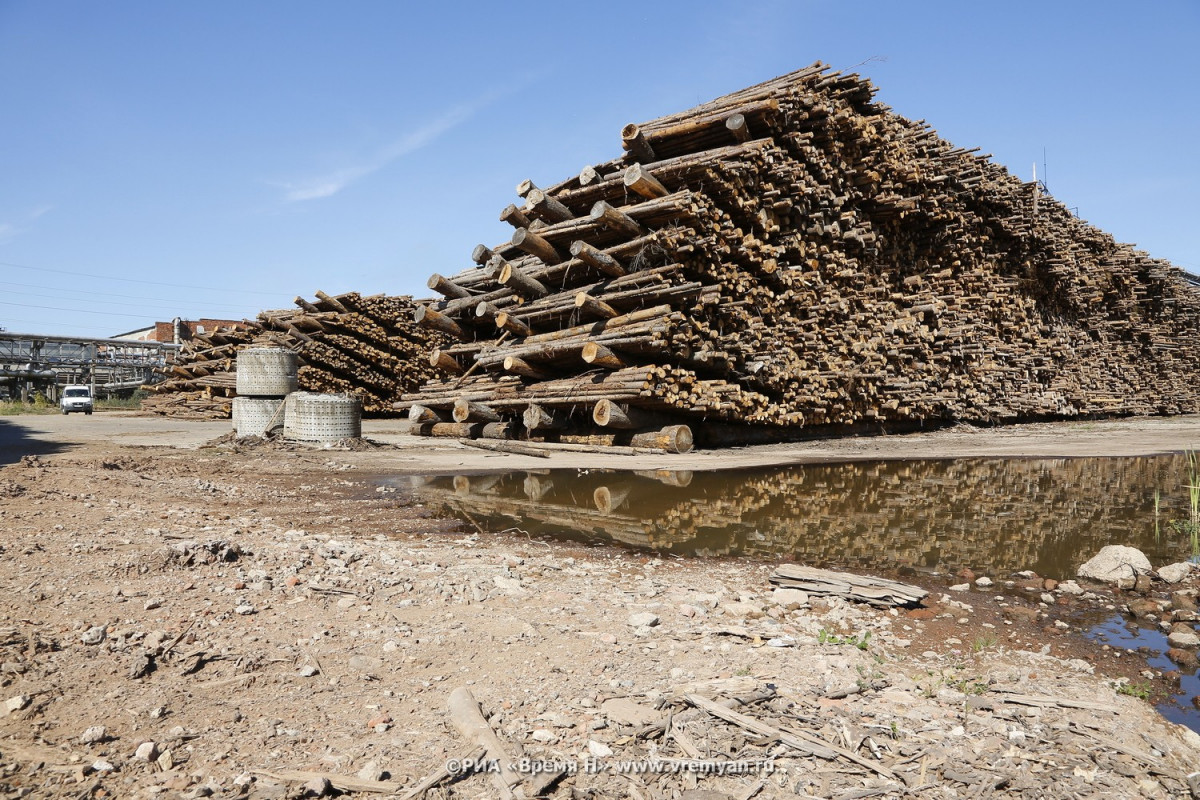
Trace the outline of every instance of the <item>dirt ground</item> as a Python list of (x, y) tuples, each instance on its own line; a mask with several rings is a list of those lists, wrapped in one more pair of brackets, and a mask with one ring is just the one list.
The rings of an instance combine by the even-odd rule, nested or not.
[[(401, 436), (388, 421), (368, 422), (366, 436), (403, 447), (355, 451), (201, 446), (228, 431), (228, 423), (184, 423), (126, 415), (0, 418), (0, 760), (0, 797), (197, 797), (406, 796), (428, 776), (431, 797), (681, 798), (886, 797), (1199, 797), (1200, 736), (1164, 720), (1142, 697), (1145, 663), (1134, 654), (1094, 653), (1065, 633), (1038, 597), (997, 601), (986, 592), (931, 592), (922, 609), (886, 610), (772, 590), (769, 565), (735, 561), (690, 561), (478, 532), (430, 516), (409, 498), (356, 479), (356, 475), (541, 467), (699, 469), (846, 458), (1147, 454), (1200, 446), (1200, 418), (1182, 418), (968, 430), (648, 458), (555, 454), (554, 463)], [(462, 723), (465, 692), (478, 701), (514, 768), (445, 777), (438, 770), (475, 750)], [(537, 774), (552, 766), (569, 773), (547, 788)]]

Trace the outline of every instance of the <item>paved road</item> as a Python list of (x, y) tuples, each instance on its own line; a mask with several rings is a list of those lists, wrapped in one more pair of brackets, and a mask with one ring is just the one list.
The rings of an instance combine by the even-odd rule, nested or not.
[[(709, 470), (834, 461), (987, 457), (1039, 457), (1132, 456), (1200, 449), (1200, 415), (1178, 417), (1033, 424), (981, 429), (966, 426), (926, 433), (819, 440), (788, 444), (700, 452), (684, 455), (620, 455), (556, 452), (548, 459), (490, 452), (465, 446), (454, 440), (436, 440), (407, 436), (400, 420), (364, 420), (364, 436), (401, 448), (354, 454), (366, 465), (391, 472), (412, 474), (540, 468)], [(130, 412), (98, 412), (92, 415), (27, 415), (0, 417), (0, 465), (16, 462), (25, 454), (48, 454), (110, 443), (118, 445), (195, 448), (232, 430), (230, 421), (184, 421), (134, 415)]]

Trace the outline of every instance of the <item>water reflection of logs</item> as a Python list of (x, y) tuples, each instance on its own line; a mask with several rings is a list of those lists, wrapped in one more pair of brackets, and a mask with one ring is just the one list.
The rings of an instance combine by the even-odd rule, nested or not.
[[(1185, 469), (1182, 457), (1152, 458), (870, 463), (808, 466), (752, 472), (529, 473), (430, 480), (420, 489), (423, 499), (451, 513), (466, 513), (478, 521), (493, 518), (492, 528), (512, 527), (576, 538), (596, 537), (630, 546), (701, 555), (746, 554), (771, 559), (794, 557), (806, 563), (884, 568), (900, 566), (955, 568), (964, 565), (998, 574), (1026, 568), (1061, 576), (1106, 544), (1117, 542), (1139, 545), (1157, 564), (1180, 558), (1182, 546), (1168, 534), (1168, 520), (1184, 516), (1183, 497), (1171, 497)], [(1162, 491), (1161, 542), (1154, 543), (1154, 490)]]

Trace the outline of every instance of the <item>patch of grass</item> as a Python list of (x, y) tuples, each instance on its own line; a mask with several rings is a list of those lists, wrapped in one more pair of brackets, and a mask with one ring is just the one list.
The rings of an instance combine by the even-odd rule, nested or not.
[(823, 644), (842, 645), (852, 645), (863, 651), (868, 649), (871, 634), (868, 630), (860, 636), (852, 635), (840, 635), (821, 629), (818, 634), (818, 641)]
[(1127, 682), (1119, 684), (1116, 690), (1118, 694), (1128, 696), (1135, 697), (1143, 700), (1147, 700), (1151, 697), (1152, 686), (1149, 681), (1143, 681), (1136, 683)]
[(57, 407), (44, 400), (37, 401), (30, 403), (24, 403), (18, 400), (11, 401), (0, 401), (0, 416), (9, 416), (25, 414), (51, 414), (57, 412)]
[(980, 635), (976, 637), (971, 646), (971, 652), (978, 653), (988, 648), (993, 647), (997, 644), (999, 638), (993, 633), (989, 632)]
[(749, 667), (742, 667), (734, 672), (734, 676), (743, 677), (748, 676), (752, 673)]

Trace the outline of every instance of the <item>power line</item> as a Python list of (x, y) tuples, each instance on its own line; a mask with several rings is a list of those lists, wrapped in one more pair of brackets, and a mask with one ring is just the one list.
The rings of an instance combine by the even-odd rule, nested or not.
[[(46, 320), (29, 320), (6, 317), (0, 317), (0, 327), (10, 326), (13, 323), (17, 323), (42, 326), (47, 324)], [(72, 323), (68, 328), (95, 331), (111, 331), (111, 328), (92, 325), (77, 325)], [(30, 331), (19, 330), (15, 333), (30, 333)]]
[[(40, 272), (52, 273), (82, 277), (168, 287), (195, 290), (225, 292), (234, 291), (229, 287), (221, 288), (187, 285), (118, 277), (40, 267), (36, 267), (8, 262), (0, 262), (0, 265)], [(239, 294), (256, 294), (277, 297), (279, 293), (237, 289)]]
[[(84, 298), (77, 298), (63, 297), (60, 295), (50, 295), (28, 292), (12, 291), (8, 295), (34, 297), (56, 300), (65, 300), (86, 299)], [(148, 312), (155, 310), (162, 310), (164, 307), (149, 306), (143, 303), (124, 303), (113, 301), (104, 301), (104, 306), (118, 306), (138, 308), (143, 309)], [(172, 307), (165, 307), (168, 309), (167, 313), (177, 316), (178, 314), (174, 311), (169, 310)], [(177, 303), (176, 310), (180, 304), (175, 301), (163, 301), (170, 303)], [(193, 303), (198, 301), (188, 301), (186, 302)], [(232, 309), (236, 306), (228, 306)], [(206, 306), (210, 305), (205, 303)]]
[(0, 301), (0, 304), (25, 308), (33, 308), (45, 310), (52, 310), (76, 313), (84, 313), (97, 315), (112, 316), (145, 320), (146, 314), (125, 314), (114, 312), (93, 311), (91, 310), (56, 307)]
[[(30, 284), (6, 281), (0, 281), (0, 285), (42, 289), (92, 296), (117, 297), (135, 300), (144, 300), (174, 303), (180, 302), (178, 299), (140, 296), (117, 293), (112, 293), (34, 284)], [(220, 303), (212, 303), (205, 301), (203, 305), (207, 307), (244, 308), (244, 305), (240, 305)], [(16, 294), (30, 294), (18, 292)]]

